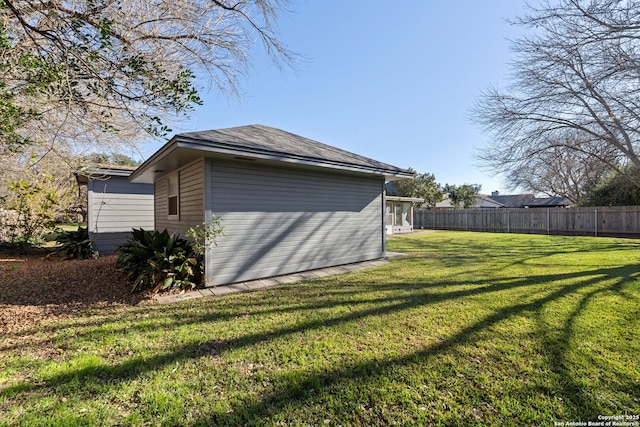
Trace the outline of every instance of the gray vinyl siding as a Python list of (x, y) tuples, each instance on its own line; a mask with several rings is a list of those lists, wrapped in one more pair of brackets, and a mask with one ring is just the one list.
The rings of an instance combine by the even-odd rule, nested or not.
[[(171, 233), (176, 233), (183, 237), (188, 229), (197, 225), (201, 225), (204, 221), (204, 158), (191, 163), (178, 171), (176, 175), (172, 173), (167, 175), (155, 182), (155, 221), (156, 229), (160, 231), (166, 229)], [(179, 214), (178, 219), (169, 219), (168, 212), (168, 178), (177, 176), (179, 183)]]
[(384, 257), (383, 193), (383, 177), (353, 176), (320, 171), (259, 166), (253, 163), (209, 160), (206, 168), (209, 180), (207, 184), (209, 196), (207, 207), (211, 213), (221, 217), (225, 235), (218, 238), (218, 245), (210, 249), (207, 258), (207, 285), (213, 286)]
[(125, 242), (130, 235), (132, 228), (140, 228), (152, 230), (154, 226), (153, 186), (149, 184), (134, 184), (129, 182), (127, 177), (113, 176), (103, 180), (92, 179), (88, 180), (88, 216), (87, 221), (90, 237), (94, 242), (94, 249), (103, 254), (113, 253), (118, 246)]

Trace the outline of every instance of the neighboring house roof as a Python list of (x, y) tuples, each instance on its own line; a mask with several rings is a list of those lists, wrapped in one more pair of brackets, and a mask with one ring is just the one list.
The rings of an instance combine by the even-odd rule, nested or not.
[(399, 193), (392, 182), (386, 182), (385, 185), (385, 189), (387, 196), (399, 196)]
[(574, 205), (566, 197), (550, 197), (542, 198), (527, 194), (522, 195), (492, 195), (490, 198), (502, 204), (506, 207), (513, 208), (519, 208), (528, 207), (532, 208), (537, 207), (568, 207)]
[(172, 139), (140, 166), (131, 176), (131, 182), (153, 182), (156, 173), (161, 173), (167, 170), (173, 170), (202, 156), (204, 151), (210, 156), (243, 160), (292, 163), (300, 165), (379, 175), (392, 179), (413, 177), (413, 174), (406, 170), (275, 128), (262, 125), (250, 125), (224, 129), (183, 133), (175, 135)]
[(129, 177), (137, 167), (133, 166), (111, 165), (97, 165), (79, 169), (75, 173), (78, 183), (82, 184), (86, 184), (89, 178), (102, 179), (112, 176), (116, 176)]
[(494, 199), (490, 196), (482, 194), (478, 194), (476, 200), (476, 202), (475, 207), (486, 208), (496, 208), (505, 207), (505, 205)]
[[(488, 195), (479, 194), (476, 196), (476, 200), (472, 208), (496, 208), (505, 207), (504, 205), (494, 200)], [(435, 209), (450, 209), (454, 208), (452, 203), (448, 196), (445, 196), (445, 199), (435, 205)]]
[[(506, 195), (502, 196), (493, 194), (491, 196), (478, 193), (475, 203), (472, 208), (523, 208), (527, 207), (531, 208), (540, 207), (568, 207), (573, 205), (568, 199), (562, 197), (540, 198), (530, 195)], [(435, 208), (442, 209), (454, 208), (448, 197), (436, 204)]]
[(439, 209), (449, 209), (454, 207), (450, 200), (448, 196), (444, 196), (446, 197), (441, 201), (435, 204), (434, 208)]

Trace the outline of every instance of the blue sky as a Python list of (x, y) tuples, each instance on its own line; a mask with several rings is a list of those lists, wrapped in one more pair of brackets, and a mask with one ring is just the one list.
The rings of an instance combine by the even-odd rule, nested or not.
[[(191, 114), (189, 121), (173, 128), (177, 132), (231, 127), (258, 123), (271, 126), (398, 166), (433, 173), (441, 184), (482, 184), (482, 193), (505, 189), (501, 180), (481, 171), (472, 155), (475, 147), (484, 146), (489, 140), (469, 119), (469, 111), (483, 90), (490, 86), (504, 86), (511, 57), (508, 40), (517, 37), (520, 29), (505, 22), (523, 11), (524, 0), (390, 1), (298, 0), (291, 4), (292, 11), (280, 18), (277, 28), (280, 40), (291, 49), (307, 58), (295, 69), (279, 70), (259, 52), (253, 58), (252, 70), (241, 83), (242, 96), (230, 98), (215, 92), (202, 94), (204, 103)], [(148, 156), (161, 145), (150, 144)]]

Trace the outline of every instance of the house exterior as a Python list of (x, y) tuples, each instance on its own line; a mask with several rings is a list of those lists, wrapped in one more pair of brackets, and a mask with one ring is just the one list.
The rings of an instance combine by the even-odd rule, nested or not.
[[(505, 207), (503, 204), (492, 199), (490, 196), (482, 194), (478, 194), (474, 203), (471, 209), (486, 208), (500, 208)], [(439, 209), (441, 210), (454, 209), (454, 206), (447, 195), (443, 200), (437, 203), (434, 207), (429, 209)]]
[(411, 172), (277, 129), (261, 125), (251, 125), (233, 128), (178, 134), (140, 166), (130, 177), (130, 182), (154, 184), (154, 227), (183, 235), (189, 228), (210, 221), (214, 216), (221, 217), (224, 233), (206, 253), (206, 286), (214, 286), (385, 257), (385, 225), (384, 185), (386, 180), (412, 177)]
[(476, 200), (476, 204), (475, 202), (474, 208), (501, 208), (506, 207), (504, 204), (496, 200), (490, 196), (482, 194), (478, 194)]
[(130, 183), (128, 178), (135, 169), (119, 166), (89, 168), (76, 172), (76, 177), (79, 185), (87, 185), (87, 226), (90, 238), (94, 241), (94, 249), (103, 254), (114, 253), (118, 246), (126, 242), (133, 228), (154, 229), (154, 221), (153, 184)]
[[(566, 197), (536, 197), (530, 194), (510, 195), (501, 195), (496, 191), (490, 195), (478, 194), (475, 202), (471, 209), (498, 208), (539, 208), (562, 207), (571, 207), (573, 204)], [(455, 209), (448, 196), (437, 204), (433, 209)]]
[(502, 204), (502, 207), (513, 208), (541, 208), (562, 207), (564, 208), (573, 206), (573, 203), (567, 198), (558, 196), (554, 197), (536, 197), (531, 194), (505, 195), (501, 195), (496, 191), (491, 194), (490, 198), (496, 202)]

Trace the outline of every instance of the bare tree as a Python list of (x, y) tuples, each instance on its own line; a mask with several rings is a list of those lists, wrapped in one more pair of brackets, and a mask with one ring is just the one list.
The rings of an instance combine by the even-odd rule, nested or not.
[[(528, 13), (514, 23), (531, 31), (528, 35), (512, 43), (516, 59), (512, 62), (510, 83), (504, 91), (497, 88), (486, 90), (472, 112), (473, 118), (491, 137), (491, 142), (478, 156), (491, 171), (518, 178), (519, 170), (531, 170), (544, 159), (561, 152), (566, 158), (573, 157), (590, 158), (612, 170), (621, 171), (630, 163), (640, 168), (640, 21), (640, 2), (621, 0), (560, 0), (552, 2), (546, 1), (538, 8), (530, 8)], [(577, 135), (580, 139), (572, 140), (566, 135)], [(554, 191), (549, 187), (545, 192)]]
[(287, 0), (252, 0), (237, 2), (222, 0), (0, 0), (0, 152), (20, 150), (24, 144), (38, 144), (68, 150), (80, 144), (117, 146), (153, 136), (163, 136), (170, 131), (167, 124), (200, 103), (199, 90), (206, 79), (215, 89), (236, 93), (240, 77), (247, 72), (250, 62), (249, 51), (257, 41), (277, 64), (292, 64), (293, 56), (277, 39), (274, 30), (277, 15), (284, 10)]
[[(511, 190), (521, 190), (532, 193), (541, 193), (552, 197), (557, 196), (565, 197), (577, 205), (589, 191), (612, 173), (613, 169), (610, 165), (616, 165), (620, 162), (614, 149), (603, 143), (580, 139), (580, 135), (573, 132), (569, 132), (560, 140), (546, 141), (528, 152), (523, 158), (511, 161), (504, 171), (504, 176)], [(486, 152), (485, 164), (490, 164), (498, 159)], [(601, 158), (605, 158), (607, 162), (603, 162)]]

